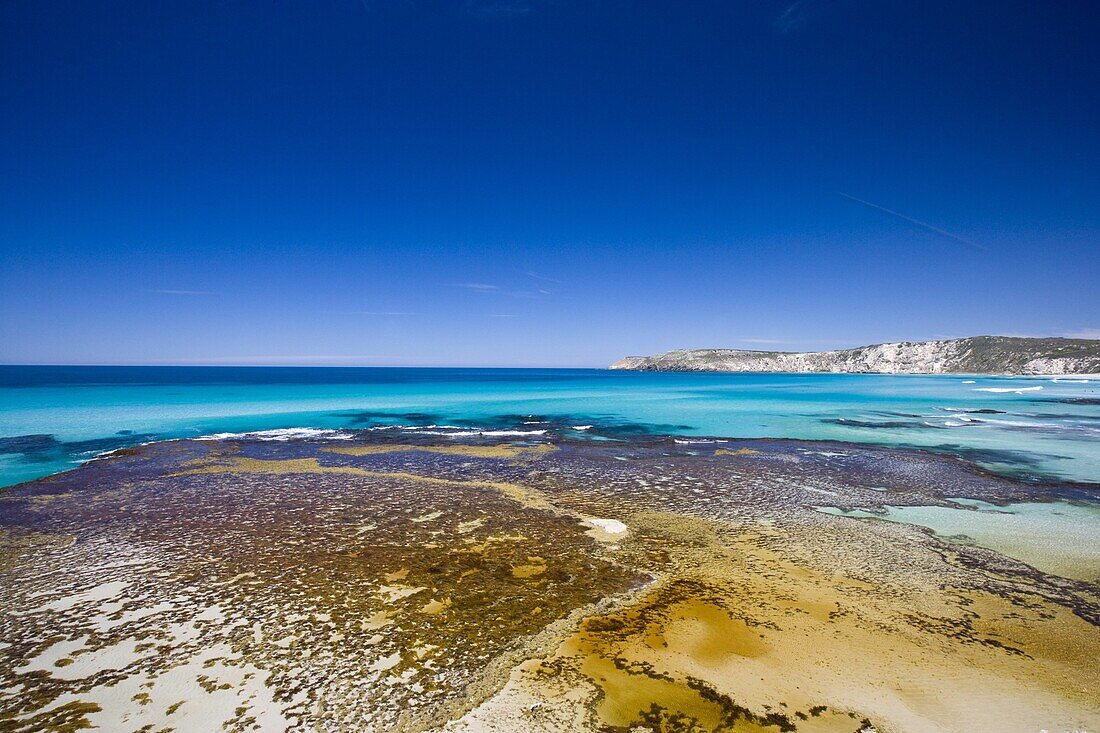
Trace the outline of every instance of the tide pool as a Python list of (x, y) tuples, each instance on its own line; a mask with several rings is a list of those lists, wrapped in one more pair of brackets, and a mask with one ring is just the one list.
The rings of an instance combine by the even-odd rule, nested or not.
[(622, 440), (655, 434), (822, 439), (926, 448), (955, 454), (993, 470), (1014, 475), (1100, 482), (1100, 380), (933, 375), (647, 373), (597, 370), (244, 367), (87, 367), (1, 366), (0, 371), (0, 485), (9, 485), (68, 469), (106, 451), (154, 440), (287, 428), (342, 429), (422, 428), (438, 424), (524, 435), (556, 430), (580, 438)]
[(884, 515), (861, 510), (845, 510), (820, 506), (818, 511), (841, 516), (881, 519), (923, 526), (944, 538), (978, 545), (1020, 560), (1048, 573), (1091, 582), (1100, 581), (1100, 507), (1062, 502), (1040, 503), (1020, 503), (998, 506), (975, 500), (957, 498), (952, 501), (972, 508), (964, 509), (941, 506), (886, 506)]

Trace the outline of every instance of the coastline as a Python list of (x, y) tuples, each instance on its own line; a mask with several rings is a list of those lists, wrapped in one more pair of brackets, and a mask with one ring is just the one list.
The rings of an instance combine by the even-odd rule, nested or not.
[(1100, 370), (1100, 340), (1057, 337), (1046, 338), (993, 336), (972, 337), (915, 342), (879, 343), (851, 348), (811, 352), (773, 351), (749, 349), (678, 349), (650, 356), (627, 356), (613, 363), (609, 368), (632, 370), (667, 370), (688, 369), (704, 371), (734, 372), (880, 373), (953, 374), (974, 373), (987, 374), (1010, 373), (1075, 375)]
[(543, 428), (561, 437), (577, 436), (576, 426), (590, 426), (582, 436), (595, 440), (631, 440), (638, 437), (675, 434), (687, 439), (709, 437), (833, 440), (953, 451), (994, 471), (1085, 481), (1100, 481), (1098, 382), (1022, 379), (907, 375), (905, 380), (889, 375), (653, 373), (612, 372), (605, 370), (498, 370), (294, 369), (231, 369), (221, 376), (194, 369), (172, 370), (170, 375), (139, 369), (113, 369), (110, 384), (97, 371), (67, 370), (64, 375), (25, 369), (0, 390), (0, 484), (9, 485), (70, 468), (98, 455), (155, 440), (271, 430), (436, 430), (441, 433), (515, 431), (516, 435)]
[[(998, 480), (1017, 482), (1029, 491), (1028, 500), (1100, 501), (1100, 481), (1080, 481), (1037, 472), (1023, 473), (997, 470), (976, 462), (954, 447), (932, 447), (871, 440), (855, 441), (765, 436), (740, 437), (688, 434), (647, 434), (642, 437), (632, 436), (631, 440), (647, 444), (671, 444), (690, 449), (696, 447), (728, 448), (737, 451), (758, 443), (802, 445), (809, 449), (847, 448), (859, 451), (882, 451), (923, 456), (955, 462), (966, 471)], [(196, 437), (156, 439), (103, 451), (85, 459), (70, 468), (0, 487), (0, 493), (73, 474), (91, 464), (122, 456), (133, 456), (142, 449), (152, 446), (192, 442), (249, 441), (284, 443), (295, 441), (373, 441), (377, 436), (369, 431), (349, 429), (338, 430), (306, 427), (289, 427), (276, 429), (202, 435)], [(477, 447), (462, 441), (469, 438), (532, 441), (532, 445), (559, 443), (585, 447), (590, 441), (578, 438), (547, 436), (543, 430), (517, 431), (473, 430), (461, 429), (457, 434), (434, 431), (452, 426), (409, 426), (395, 441), (375, 444), (381, 446), (399, 446), (414, 452), (427, 444), (434, 452), (464, 454)], [(424, 443), (424, 436), (433, 439), (446, 438), (451, 446)], [(587, 430), (593, 426), (581, 426)]]
[[(940, 538), (912, 525), (829, 516), (815, 509), (824, 501), (843, 507), (957, 506), (960, 497), (1003, 503), (1040, 495), (1035, 486), (988, 474), (947, 456), (864, 446), (761, 439), (684, 444), (656, 438), (617, 443), (467, 436), (440, 444), (439, 436), (389, 436), (382, 431), (348, 440), (245, 438), (163, 442), (124, 451), (70, 473), (1, 491), (4, 583), (3, 652), (12, 663), (1, 688), (24, 690), (23, 703), (6, 696), (0, 705), (28, 721), (48, 714), (72, 721), (170, 724), (177, 715), (205, 704), (235, 731), (252, 718), (273, 729), (325, 722), (373, 730), (580, 730), (691, 719), (705, 730), (933, 730), (985, 728), (1010, 709), (1019, 729), (1095, 727), (1100, 714), (1087, 692), (1100, 682), (1083, 655), (1099, 651), (1100, 586), (1050, 575), (996, 552)], [(205, 673), (218, 684), (172, 699), (167, 681)], [(146, 684), (150, 702), (139, 704), (117, 693)], [(936, 692), (928, 698), (913, 698), (905, 685)]]

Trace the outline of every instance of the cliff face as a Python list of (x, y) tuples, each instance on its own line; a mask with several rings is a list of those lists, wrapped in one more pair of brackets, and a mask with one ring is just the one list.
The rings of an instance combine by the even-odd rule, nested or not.
[(981, 337), (935, 341), (888, 343), (848, 349), (822, 352), (783, 352), (725, 349), (677, 350), (649, 357), (632, 356), (611, 364), (610, 369), (661, 371), (796, 372), (859, 373), (972, 373), (1047, 374), (1069, 374), (1100, 373), (1100, 340), (1053, 338)]

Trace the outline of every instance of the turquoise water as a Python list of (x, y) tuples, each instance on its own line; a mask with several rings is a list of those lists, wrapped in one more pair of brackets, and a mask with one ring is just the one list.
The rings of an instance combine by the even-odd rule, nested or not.
[(991, 377), (792, 374), (693, 374), (575, 370), (167, 367), (28, 367), (0, 366), (0, 485), (9, 485), (73, 467), (103, 452), (151, 440), (302, 427), (321, 429), (391, 429), (443, 425), (452, 434), (483, 430), (513, 437), (550, 431), (588, 439), (627, 439), (640, 434), (662, 434), (823, 439), (930, 448), (953, 452), (999, 472), (1100, 482), (1100, 380)]
[(1025, 562), (1045, 572), (1092, 582), (1100, 581), (1100, 506), (1060, 502), (1042, 503), (1019, 503), (997, 506), (976, 500), (956, 498), (955, 502), (970, 508), (964, 509), (940, 506), (886, 506), (883, 514), (860, 510), (846, 510), (829, 507), (818, 507), (819, 511), (842, 516), (883, 519), (928, 527), (940, 536), (979, 545)]

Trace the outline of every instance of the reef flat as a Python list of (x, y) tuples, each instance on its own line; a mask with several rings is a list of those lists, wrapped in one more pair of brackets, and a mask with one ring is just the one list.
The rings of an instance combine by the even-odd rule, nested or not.
[[(1091, 554), (1064, 556), (1075, 572), (1057, 575), (963, 537), (940, 536), (913, 524), (878, 519), (901, 507), (935, 507), (969, 513), (1044, 501), (1092, 508), (1100, 498), (1098, 485), (1015, 481), (945, 455), (841, 443), (641, 437), (631, 440), (585, 441), (546, 436), (508, 443), (497, 437), (394, 436), (365, 432), (277, 441), (245, 436), (157, 443), (121, 451), (73, 471), (6, 489), (0, 498), (0, 730), (204, 731), (209, 730), (524, 731), (1048, 731), (1100, 729), (1100, 585)], [(1085, 526), (1074, 542), (1100, 541), (1100, 527)]]

